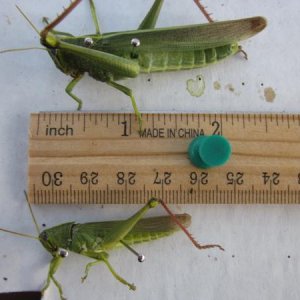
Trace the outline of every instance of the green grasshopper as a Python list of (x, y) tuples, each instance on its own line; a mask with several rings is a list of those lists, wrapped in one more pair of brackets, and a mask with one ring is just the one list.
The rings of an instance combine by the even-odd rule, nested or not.
[[(16, 232), (2, 228), (0, 230), (6, 232), (38, 240), (48, 252), (52, 255), (47, 278), (46, 283), (42, 290), (42, 295), (48, 288), (51, 281), (55, 284), (62, 300), (64, 299), (62, 287), (56, 279), (54, 275), (64, 258), (68, 256), (69, 251), (74, 252), (96, 260), (86, 265), (85, 272), (82, 281), (86, 279), (91, 267), (101, 262), (105, 263), (115, 278), (122, 283), (128, 286), (130, 290), (136, 290), (135, 285), (129, 283), (116, 272), (108, 261), (108, 252), (118, 247), (124, 246), (136, 255), (141, 263), (144, 259), (144, 256), (135, 251), (130, 245), (149, 241), (168, 236), (181, 228), (198, 249), (206, 249), (215, 247), (224, 250), (220, 245), (213, 244), (205, 245), (200, 245), (191, 235), (186, 228), (191, 224), (191, 216), (187, 214), (174, 215), (162, 200), (154, 198), (150, 199), (145, 206), (132, 216), (126, 220), (99, 222), (80, 224), (73, 222), (65, 223), (45, 230), (41, 232), (34, 215), (26, 194), (25, 194), (32, 218), (38, 233), (38, 237)], [(141, 219), (149, 209), (156, 207), (160, 203), (170, 215)]]
[(133, 78), (143, 73), (183, 70), (203, 67), (219, 61), (238, 52), (243, 52), (237, 42), (251, 37), (264, 29), (267, 21), (262, 17), (256, 17), (214, 23), (199, 2), (194, 0), (211, 23), (206, 24), (182, 26), (165, 28), (154, 28), (164, 0), (156, 0), (137, 30), (120, 32), (101, 33), (93, 0), (89, 0), (91, 13), (96, 32), (92, 34), (75, 37), (68, 33), (53, 30), (82, 0), (75, 0), (55, 20), (50, 23), (45, 19), (47, 26), (39, 33), (26, 16), (21, 12), (40, 36), (41, 44), (45, 47), (58, 69), (74, 78), (66, 87), (66, 91), (78, 104), (78, 110), (82, 108), (82, 101), (73, 93), (73, 89), (86, 72), (95, 79), (106, 83), (130, 97), (130, 98), (141, 129), (142, 119), (131, 89), (115, 81), (126, 78)]

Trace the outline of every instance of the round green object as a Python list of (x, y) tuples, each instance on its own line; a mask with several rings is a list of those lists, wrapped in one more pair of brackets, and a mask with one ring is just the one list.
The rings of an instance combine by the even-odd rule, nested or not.
[(225, 164), (229, 159), (231, 155), (231, 146), (228, 140), (222, 136), (216, 135), (212, 135), (210, 136), (199, 136), (192, 141), (189, 146), (188, 150), (188, 154), (192, 164), (200, 168), (210, 168), (220, 166)]

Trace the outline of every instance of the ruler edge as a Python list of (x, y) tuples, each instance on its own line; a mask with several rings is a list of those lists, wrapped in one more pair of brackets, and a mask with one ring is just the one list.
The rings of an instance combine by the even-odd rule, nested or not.
[[(176, 112), (148, 112), (140, 113), (144, 116), (165, 116), (169, 115), (176, 116), (191, 116), (204, 115), (209, 117), (230, 118), (234, 118), (238, 119), (240, 115), (242, 118), (259, 116), (264, 119), (275, 118), (279, 116), (281, 117), (282, 122), (286, 119), (287, 121), (292, 118), (294, 123), (298, 119), (298, 126), (300, 126), (300, 113), (280, 112), (229, 112), (231, 113), (225, 112)], [(39, 118), (41, 114), (50, 115), (79, 115), (101, 115), (122, 116), (136, 119), (136, 115), (132, 112), (118, 112), (96, 111), (43, 111), (37, 112), (30, 113), (29, 132), (29, 138), (28, 155), (30, 148), (30, 142), (33, 137), (31, 129), (34, 122), (33, 117), (37, 116)], [(278, 204), (282, 205), (287, 203), (270, 202), (268, 203), (264, 202), (260, 203), (246, 203), (237, 201), (239, 202), (233, 203), (220, 203), (209, 203), (199, 202), (195, 203), (177, 202), (171, 204), (191, 204), (195, 205), (212, 204), (224, 204), (228, 205), (247, 204), (245, 205), (260, 204), (264, 205), (267, 204)], [(108, 203), (99, 202), (90, 204), (115, 204), (119, 205), (130, 204), (138, 204), (141, 202), (127, 203)], [(27, 186), (29, 189), (29, 160), (28, 158), (27, 179)], [(84, 204), (87, 205), (87, 203), (79, 202), (72, 203), (67, 203), (69, 205), (80, 205)], [(56, 203), (59, 205), (63, 205), (64, 203)], [(55, 203), (49, 203), (47, 205), (52, 205)], [(34, 203), (33, 200), (29, 202)], [(290, 204), (296, 204), (295, 202)]]

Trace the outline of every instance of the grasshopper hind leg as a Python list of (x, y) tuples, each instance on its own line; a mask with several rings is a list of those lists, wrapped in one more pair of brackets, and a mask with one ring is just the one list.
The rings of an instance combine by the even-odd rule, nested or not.
[(139, 30), (148, 29), (154, 28), (156, 24), (161, 8), (164, 0), (155, 0), (151, 8), (141, 23), (138, 28)]
[(136, 115), (138, 122), (139, 126), (139, 130), (143, 129), (142, 128), (142, 118), (137, 106), (135, 99), (133, 95), (132, 90), (125, 86), (119, 84), (113, 81), (107, 81), (106, 83), (111, 86), (117, 89), (125, 94), (130, 97), (134, 111)]
[[(51, 29), (53, 30), (50, 30), (50, 32), (56, 35), (64, 36), (73, 37), (73, 35), (69, 33), (55, 30)], [(48, 17), (44, 17), (43, 16), (42, 21), (44, 24), (45, 25), (47, 26), (49, 23), (49, 19)]]
[(93, 21), (95, 26), (96, 32), (97, 35), (101, 35), (99, 23), (97, 16), (96, 9), (95, 5), (93, 0), (89, 0), (90, 5), (90, 9)]

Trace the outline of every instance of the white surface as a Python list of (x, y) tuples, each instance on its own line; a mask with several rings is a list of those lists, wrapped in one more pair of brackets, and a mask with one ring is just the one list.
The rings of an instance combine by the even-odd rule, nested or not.
[[(186, 212), (192, 215), (193, 223), (190, 229), (199, 241), (220, 243), (227, 251), (209, 250), (200, 252), (191, 245), (183, 234), (177, 234), (172, 237), (135, 247), (148, 257), (143, 264), (138, 264), (132, 254), (123, 249), (111, 253), (111, 263), (127, 280), (136, 284), (138, 291), (132, 292), (113, 278), (104, 264), (94, 267), (84, 285), (80, 280), (88, 259), (78, 255), (69, 255), (57, 273), (57, 279), (62, 283), (67, 299), (289, 299), (299, 299), (300, 206), (242, 206), (182, 205), (171, 207), (176, 212)], [(134, 91), (140, 111), (191, 111), (195, 112), (254, 111), (299, 112), (299, 73), (300, 67), (299, 44), (299, 4), (298, 0), (282, 1), (217, 1), (204, 1), (216, 20), (223, 20), (258, 15), (263, 15), (268, 19), (269, 25), (262, 33), (250, 40), (242, 43), (249, 56), (248, 62), (238, 55), (209, 68), (182, 72), (145, 75), (125, 82)], [(64, 110), (75, 110), (75, 103), (63, 92), (70, 79), (55, 68), (47, 53), (40, 51), (28, 51), (0, 55), (0, 74), (1, 96), (0, 125), (1, 146), (0, 150), (1, 226), (12, 230), (36, 234), (22, 192), (26, 188), (28, 120), (30, 112)], [(0, 233), (0, 291), (38, 290), (42, 287), (46, 278), (50, 256), (36, 241)], [(39, 45), (39, 38), (13, 6), (18, 3), (38, 28), (42, 28), (41, 17), (46, 15), (52, 19), (68, 1), (50, 1), (42, 0), (20, 1), (2, 0), (0, 18), (0, 49)], [(137, 210), (139, 206), (35, 206), (34, 211), (40, 225), (44, 223), (49, 227), (68, 221), (84, 222), (125, 218)], [(153, 0), (96, 0), (102, 32), (137, 28)], [(129, 99), (106, 85), (87, 77), (75, 89), (76, 94), (84, 99), (84, 110), (132, 111)], [(159, 27), (206, 22), (192, 0), (166, 0), (158, 22)], [(84, 1), (58, 28), (76, 34), (93, 33), (94, 29), (89, 13), (88, 1)], [(194, 78), (201, 73), (206, 80), (206, 90), (202, 97), (196, 98), (189, 95), (185, 86), (188, 79)], [(271, 86), (277, 94), (273, 104), (263, 98), (263, 88)], [(58, 299), (57, 289), (52, 284), (44, 299)], [(219, 81), (222, 87), (218, 92), (213, 87), (213, 81)], [(224, 87), (232, 83), (234, 94)], [(164, 213), (159, 209), (149, 214), (156, 215)]]

